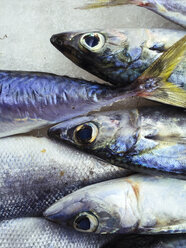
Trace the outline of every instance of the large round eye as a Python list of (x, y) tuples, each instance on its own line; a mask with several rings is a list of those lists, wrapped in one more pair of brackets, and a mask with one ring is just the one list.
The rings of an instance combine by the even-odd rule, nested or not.
[(73, 223), (74, 228), (78, 231), (85, 232), (95, 232), (99, 224), (97, 217), (92, 213), (88, 212), (83, 212), (79, 214), (75, 219)]
[(90, 33), (82, 35), (81, 39), (80, 40), (80, 45), (81, 45), (85, 48), (92, 52), (97, 52), (104, 46), (105, 42), (105, 38), (102, 34), (98, 33)]
[(74, 141), (79, 144), (83, 145), (86, 144), (90, 144), (94, 141), (95, 141), (96, 138), (98, 134), (98, 129), (96, 125), (92, 123), (87, 123), (83, 124), (79, 126), (78, 125), (74, 131)]

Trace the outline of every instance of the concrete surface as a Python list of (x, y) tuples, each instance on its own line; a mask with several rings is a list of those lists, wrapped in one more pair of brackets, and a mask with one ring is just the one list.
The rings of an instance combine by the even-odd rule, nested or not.
[(151, 28), (151, 27), (174, 28), (180, 29), (180, 27), (173, 24), (161, 17), (143, 8), (132, 6), (122, 6), (89, 10), (81, 10), (74, 8), (80, 6), (88, 0), (32, 0), (28, 1), (24, 0), (0, 0), (0, 69), (11, 70), (43, 71), (83, 78), (95, 81), (96, 77), (95, 77), (79, 68), (66, 58), (50, 44), (49, 40), (52, 34), (67, 31), (85, 30), (89, 29), (100, 28), (146, 27)]

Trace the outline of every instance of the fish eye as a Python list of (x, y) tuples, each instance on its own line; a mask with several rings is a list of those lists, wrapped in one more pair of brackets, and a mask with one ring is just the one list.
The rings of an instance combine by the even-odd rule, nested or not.
[(102, 34), (98, 33), (90, 33), (82, 35), (82, 36), (80, 40), (80, 44), (85, 48), (92, 52), (97, 52), (104, 46), (105, 42), (105, 38)]
[(73, 223), (74, 228), (78, 231), (85, 232), (95, 232), (97, 228), (99, 223), (98, 224), (98, 220), (97, 218), (93, 213), (87, 212), (83, 212), (81, 213), (77, 216), (76, 217)]
[(98, 129), (96, 125), (92, 123), (85, 123), (81, 125), (76, 127), (74, 131), (74, 141), (79, 144), (83, 145), (86, 144), (90, 144), (95, 141), (96, 138), (98, 134)]

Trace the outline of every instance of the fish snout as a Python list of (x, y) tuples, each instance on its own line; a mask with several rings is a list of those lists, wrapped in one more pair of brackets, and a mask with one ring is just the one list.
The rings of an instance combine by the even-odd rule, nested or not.
[(57, 35), (52, 35), (51, 39), (50, 37), (50, 42), (51, 42), (53, 46), (60, 50), (64, 48), (63, 47), (65, 42), (65, 36), (64, 36), (61, 34), (55, 34)]
[(69, 43), (74, 36), (76, 34), (72, 32), (65, 32), (63, 33), (51, 35), (53, 36), (50, 38), (50, 42), (51, 42), (53, 46), (55, 46), (58, 50), (63, 51), (66, 47), (67, 45), (68, 47)]

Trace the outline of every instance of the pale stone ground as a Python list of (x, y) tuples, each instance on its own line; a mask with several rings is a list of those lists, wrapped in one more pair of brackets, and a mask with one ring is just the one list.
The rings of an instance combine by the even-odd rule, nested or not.
[(86, 0), (14, 0), (0, 0), (0, 69), (11, 70), (45, 71), (63, 75), (67, 75), (75, 77), (80, 77), (91, 80), (95, 80), (95, 77), (79, 68), (66, 58), (51, 45), (49, 40), (52, 34), (66, 31), (94, 29), (95, 28), (110, 28), (139, 27), (181, 28), (175, 25), (161, 17), (145, 9), (133, 6), (126, 6), (88, 10), (81, 10), (74, 8), (83, 4)]

